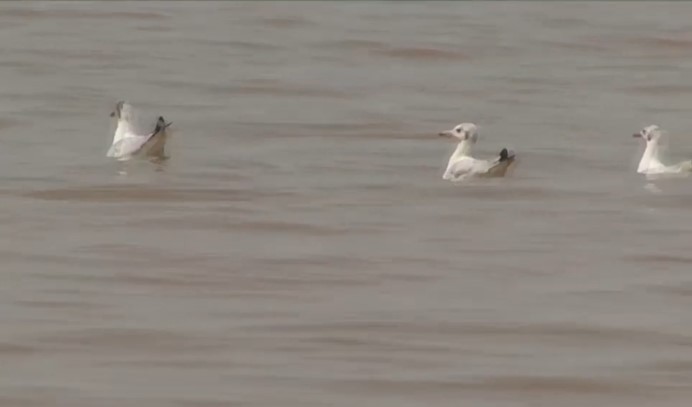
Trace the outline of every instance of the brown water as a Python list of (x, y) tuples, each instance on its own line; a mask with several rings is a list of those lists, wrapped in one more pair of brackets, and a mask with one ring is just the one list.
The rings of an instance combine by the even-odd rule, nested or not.
[[(654, 122), (674, 134), (674, 157), (691, 156), (692, 4), (636, 3), (278, 3), (189, 2), (1, 3), (0, 8), (0, 195), (2, 234), (0, 238), (0, 407), (317, 406), (692, 406), (692, 178), (660, 183), (656, 194), (633, 172), (642, 147), (629, 135)], [(117, 164), (104, 158), (114, 129), (107, 113), (122, 98), (174, 121), (168, 162)], [(435, 134), (464, 120), (482, 126), (478, 154), (491, 156), (506, 146), (516, 150), (521, 160), (510, 178), (455, 185), (440, 180), (452, 145)]]

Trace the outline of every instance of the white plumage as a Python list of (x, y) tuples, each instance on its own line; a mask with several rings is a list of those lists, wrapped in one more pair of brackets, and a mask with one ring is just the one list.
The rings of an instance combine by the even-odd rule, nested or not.
[(459, 143), (449, 160), (447, 167), (442, 177), (444, 180), (459, 181), (471, 177), (501, 177), (505, 175), (510, 165), (514, 162), (515, 158), (514, 154), (505, 149), (502, 150), (497, 158), (489, 160), (477, 159), (471, 156), (472, 147), (476, 142), (478, 138), (478, 127), (472, 123), (462, 123), (449, 130), (438, 133), (441, 136), (459, 139)]
[(111, 146), (107, 153), (107, 156), (121, 160), (127, 160), (134, 157), (142, 157), (165, 158), (165, 145), (169, 136), (167, 129), (171, 124), (165, 122), (164, 118), (160, 115), (154, 126), (151, 123), (148, 128), (144, 128), (140, 125), (133, 108), (129, 103), (122, 101), (116, 105), (116, 109), (110, 115), (117, 118), (117, 125)]
[(668, 165), (661, 162), (661, 145), (662, 131), (658, 126), (654, 125), (644, 127), (640, 132), (634, 134), (633, 137), (642, 138), (646, 143), (646, 147), (638, 166), (637, 172), (649, 176), (684, 174), (688, 173), (692, 171), (692, 160), (683, 161), (676, 164)]

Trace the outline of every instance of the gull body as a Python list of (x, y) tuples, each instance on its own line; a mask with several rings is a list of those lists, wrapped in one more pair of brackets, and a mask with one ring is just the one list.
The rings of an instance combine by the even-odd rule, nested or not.
[(444, 180), (457, 181), (472, 177), (503, 177), (515, 160), (515, 155), (504, 147), (497, 158), (488, 160), (472, 158), (472, 148), (478, 139), (478, 127), (472, 123), (462, 123), (449, 130), (440, 132), (439, 136), (460, 140), (449, 160), (446, 169), (442, 177)]
[(649, 176), (665, 175), (686, 174), (692, 171), (692, 160), (688, 160), (670, 165), (664, 164), (661, 160), (661, 146), (662, 130), (656, 125), (645, 126), (639, 133), (632, 134), (636, 138), (642, 138), (646, 143), (646, 147), (638, 165), (637, 172)]
[(107, 157), (115, 158), (119, 160), (128, 160), (135, 157), (165, 158), (165, 145), (169, 135), (167, 129), (172, 123), (166, 123), (163, 117), (159, 116), (154, 126), (146, 128), (142, 128), (137, 121), (133, 107), (128, 102), (120, 101), (116, 106), (115, 110), (111, 113), (111, 117), (117, 118), (117, 126), (114, 135), (112, 144), (107, 153)]

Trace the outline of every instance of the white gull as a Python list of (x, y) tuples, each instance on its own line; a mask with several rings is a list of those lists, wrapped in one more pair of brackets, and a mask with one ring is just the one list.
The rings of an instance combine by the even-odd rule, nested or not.
[(121, 161), (136, 157), (165, 158), (165, 144), (169, 136), (167, 129), (172, 123), (166, 123), (163, 117), (159, 116), (155, 124), (147, 128), (143, 128), (138, 121), (133, 108), (128, 102), (120, 101), (110, 116), (117, 118), (117, 126), (114, 135), (112, 144), (107, 153), (107, 157), (115, 158)]
[(445, 180), (458, 181), (471, 177), (503, 177), (515, 159), (515, 155), (504, 147), (497, 158), (489, 160), (476, 159), (471, 156), (472, 147), (476, 142), (478, 138), (478, 127), (472, 123), (462, 123), (449, 130), (438, 133), (440, 136), (459, 139), (459, 142), (454, 152), (450, 158), (446, 169), (442, 178)]
[(645, 127), (637, 133), (632, 135), (636, 138), (642, 138), (646, 143), (646, 147), (638, 166), (637, 172), (649, 176), (682, 175), (687, 174), (692, 171), (692, 160), (683, 161), (676, 164), (668, 165), (662, 163), (661, 158), (661, 141), (663, 133), (657, 125), (650, 125)]

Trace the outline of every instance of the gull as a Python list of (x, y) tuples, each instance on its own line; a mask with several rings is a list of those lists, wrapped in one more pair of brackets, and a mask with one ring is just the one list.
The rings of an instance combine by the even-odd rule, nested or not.
[(476, 142), (478, 138), (478, 127), (472, 123), (462, 123), (449, 130), (440, 132), (438, 136), (453, 138), (457, 138), (459, 142), (454, 152), (450, 158), (446, 169), (442, 177), (444, 180), (459, 181), (471, 177), (503, 177), (506, 173), (508, 168), (515, 161), (515, 155), (504, 147), (497, 158), (490, 160), (484, 160), (473, 158), (471, 154), (472, 147)]
[(115, 158), (121, 161), (128, 160), (134, 157), (144, 157), (165, 158), (164, 149), (168, 134), (167, 129), (172, 123), (166, 123), (163, 117), (159, 116), (153, 129), (153, 131), (145, 129), (138, 125), (133, 106), (123, 100), (116, 104), (115, 110), (109, 116), (117, 118), (117, 126), (114, 135), (112, 144), (107, 153), (107, 157)]
[(661, 148), (661, 140), (663, 133), (657, 125), (650, 125), (645, 127), (637, 133), (632, 136), (636, 138), (642, 138), (646, 143), (646, 147), (638, 166), (637, 172), (649, 176), (684, 174), (688, 173), (692, 171), (692, 160), (688, 160), (672, 165), (666, 165), (662, 163), (660, 158)]

